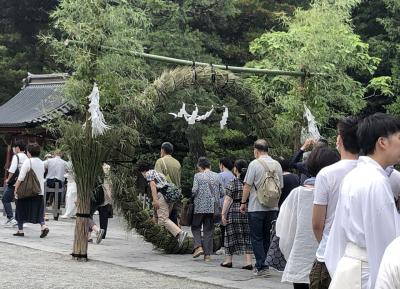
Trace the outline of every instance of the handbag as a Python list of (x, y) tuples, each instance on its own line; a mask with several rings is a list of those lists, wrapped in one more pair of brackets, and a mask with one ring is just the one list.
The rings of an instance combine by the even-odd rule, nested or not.
[(28, 172), (25, 177), (24, 181), (21, 182), (16, 193), (17, 193), (17, 195), (18, 199), (22, 199), (36, 196), (40, 194), (41, 190), (40, 182), (39, 181), (34, 171), (32, 170), (31, 159), (29, 159), (30, 163), (30, 168)]
[(279, 238), (276, 234), (276, 228), (275, 230), (276, 221), (274, 221), (273, 220), (271, 229), (270, 246), (267, 253), (265, 264), (274, 268), (278, 270), (279, 271), (284, 271), (286, 265), (286, 261), (279, 247)]
[(185, 226), (191, 226), (192, 224), (193, 217), (194, 211), (194, 205), (192, 201), (188, 201), (183, 204), (182, 208), (180, 221), (180, 225)]
[(215, 197), (214, 199), (214, 210), (213, 217), (214, 221), (219, 221), (221, 218), (222, 211), (220, 205), (219, 206), (219, 201), (215, 200)]
[(182, 197), (181, 190), (172, 183), (168, 183), (168, 185), (159, 190), (167, 203), (174, 203), (180, 201)]

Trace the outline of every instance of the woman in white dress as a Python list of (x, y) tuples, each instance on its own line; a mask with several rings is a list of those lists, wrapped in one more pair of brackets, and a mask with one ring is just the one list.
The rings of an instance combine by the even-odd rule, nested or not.
[(327, 147), (316, 147), (311, 153), (307, 161), (308, 172), (312, 177), (304, 181), (304, 185), (293, 189), (281, 206), (278, 218), (276, 224), (276, 234), (280, 239), (279, 246), (287, 262), (282, 277), (282, 282), (292, 282), (295, 289), (309, 289), (309, 276), (318, 246), (318, 244), (314, 236), (312, 228), (312, 211), (314, 196), (314, 189), (315, 177), (321, 169), (338, 161), (340, 156), (335, 152)]
[(73, 162), (69, 161), (67, 166), (67, 170), (65, 176), (67, 179), (66, 203), (65, 210), (66, 208), (64, 215), (61, 216), (61, 218), (65, 219), (74, 217), (76, 213), (77, 187), (75, 180), (72, 163)]

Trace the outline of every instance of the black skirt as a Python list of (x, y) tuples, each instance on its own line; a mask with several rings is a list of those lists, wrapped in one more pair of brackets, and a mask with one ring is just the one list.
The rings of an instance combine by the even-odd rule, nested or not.
[(37, 224), (38, 223), (44, 222), (44, 204), (42, 194), (34, 197), (21, 199), (16, 201), (16, 215), (15, 217), (18, 222), (29, 223)]

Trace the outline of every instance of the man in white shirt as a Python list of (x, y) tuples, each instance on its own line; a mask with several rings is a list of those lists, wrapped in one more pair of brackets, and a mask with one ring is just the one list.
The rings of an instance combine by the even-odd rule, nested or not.
[(393, 194), (388, 175), (385, 169), (389, 166), (399, 163), (400, 159), (400, 120), (389, 115), (378, 113), (362, 119), (358, 126), (357, 135), (362, 155), (356, 166), (344, 179), (341, 187), (334, 220), (328, 239), (324, 255), (325, 263), (332, 279), (329, 289), (343, 289), (347, 288), (356, 289), (373, 289), (382, 257), (386, 248), (390, 242), (400, 235), (400, 216), (396, 208)]
[(263, 206), (259, 201), (257, 197), (257, 190), (260, 186), (266, 173), (265, 164), (269, 167), (270, 170), (275, 170), (279, 180), (281, 188), (283, 188), (283, 175), (281, 165), (277, 161), (272, 159), (268, 154), (268, 146), (266, 140), (260, 139), (254, 143), (254, 155), (256, 159), (250, 163), (245, 177), (244, 183), (243, 194), (241, 202), (240, 211), (242, 214), (246, 214), (247, 202), (248, 200), (248, 215), (251, 241), (256, 261), (254, 275), (259, 276), (266, 276), (270, 275), (269, 269), (265, 262), (270, 243), (270, 238), (271, 222), (276, 219), (279, 208), (278, 207), (270, 208)]
[(379, 272), (377, 277), (375, 289), (395, 289), (400, 288), (400, 237), (398, 237), (386, 248), (380, 267)]
[[(45, 168), (47, 170), (46, 183), (49, 188), (55, 188), (56, 186), (62, 190), (65, 178), (65, 173), (68, 168), (68, 163), (62, 159), (62, 152), (58, 150), (54, 153), (54, 157), (49, 159), (44, 162)], [(46, 196), (46, 202), (50, 202), (49, 201), (52, 196), (54, 199), (54, 193), (48, 193)], [(58, 204), (57, 203), (58, 209), (60, 208), (61, 198), (61, 193), (59, 193)]]
[(4, 224), (6, 226), (15, 226), (17, 223), (13, 216), (13, 212), (11, 203), (13, 202), (14, 198), (14, 194), (15, 184), (19, 174), (19, 170), (21, 169), (22, 165), (27, 158), (25, 151), (25, 144), (21, 143), (16, 143), (13, 147), (14, 154), (12, 158), (11, 164), (8, 170), (8, 176), (6, 180), (4, 185), (5, 189), (4, 194), (2, 200), (3, 205), (6, 215), (7, 219)]
[(337, 127), (338, 135), (336, 141), (336, 145), (341, 157), (340, 161), (334, 164), (324, 168), (318, 173), (315, 183), (313, 213), (312, 222), (314, 234), (319, 244), (316, 254), (316, 259), (314, 262), (313, 267), (310, 273), (310, 289), (328, 289), (331, 279), (324, 261), (324, 255), (326, 244), (334, 218), (339, 192), (340, 186), (345, 176), (356, 167), (358, 158), (359, 148), (357, 137), (357, 132), (358, 118), (354, 117), (348, 117), (339, 121)]

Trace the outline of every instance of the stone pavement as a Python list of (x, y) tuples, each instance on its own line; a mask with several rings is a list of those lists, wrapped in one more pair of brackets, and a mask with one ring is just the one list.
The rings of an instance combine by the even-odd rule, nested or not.
[[(224, 257), (214, 255), (211, 262), (206, 263), (200, 258), (195, 260), (189, 255), (169, 255), (157, 250), (150, 244), (142, 240), (141, 236), (133, 232), (125, 232), (123, 220), (117, 217), (110, 220), (107, 237), (100, 245), (89, 244), (88, 255), (90, 259), (135, 269), (143, 270), (160, 274), (213, 284), (229, 288), (276, 289), (288, 289), (293, 287), (289, 284), (280, 283), (281, 273), (273, 272), (271, 278), (254, 277), (251, 271), (239, 269), (242, 263), (241, 256), (234, 258), (234, 269), (229, 269), (218, 266)], [(6, 228), (0, 227), (0, 242), (7, 243), (53, 253), (61, 254), (60, 258), (64, 258), (71, 253), (74, 233), (74, 220), (66, 220), (54, 221), (50, 219), (48, 223), (50, 230), (49, 236), (43, 239), (39, 239), (40, 229), (39, 225), (28, 224), (24, 229), (25, 237), (16, 237), (12, 235), (16, 230), (12, 228)], [(5, 218), (0, 218), (2, 222)]]

